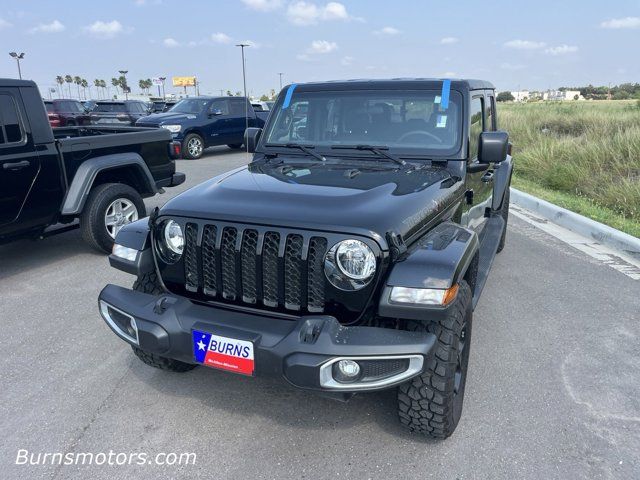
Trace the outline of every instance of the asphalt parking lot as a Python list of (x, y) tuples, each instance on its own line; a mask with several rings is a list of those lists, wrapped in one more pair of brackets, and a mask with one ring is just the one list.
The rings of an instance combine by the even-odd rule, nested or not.
[[(64, 478), (308, 478), (387, 479), (640, 478), (640, 283), (576, 250), (519, 219), (511, 217), (506, 249), (499, 255), (475, 313), (470, 364), (463, 417), (455, 434), (443, 443), (406, 434), (397, 423), (394, 392), (361, 395), (344, 404), (294, 390), (276, 380), (241, 377), (204, 368), (179, 375), (148, 368), (134, 357), (129, 347), (109, 331), (97, 312), (97, 294), (107, 282), (130, 287), (133, 277), (109, 268), (107, 258), (88, 249), (77, 230), (38, 242), (23, 241), (0, 247), (0, 314), (3, 333), (0, 337), (0, 478)], [(195, 466), (35, 466), (15, 464), (19, 448), (34, 452), (196, 452)], [(199, 161), (180, 161), (178, 169), (187, 173), (187, 184), (148, 201), (147, 206), (160, 205), (186, 187), (247, 162), (245, 154), (218, 148)]]

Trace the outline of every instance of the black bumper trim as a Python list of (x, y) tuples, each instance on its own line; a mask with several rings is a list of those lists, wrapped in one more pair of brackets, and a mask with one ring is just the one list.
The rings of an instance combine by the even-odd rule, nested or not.
[[(436, 339), (434, 334), (423, 332), (412, 332), (370, 327), (343, 327), (333, 316), (303, 316), (295, 320), (286, 320), (193, 303), (187, 299), (169, 294), (156, 296), (134, 291), (113, 285), (107, 285), (100, 293), (99, 299), (134, 317), (138, 325), (140, 348), (164, 356), (185, 362), (195, 364), (192, 346), (192, 329), (201, 330), (254, 343), (255, 375), (282, 377), (298, 388), (327, 391), (320, 386), (319, 367), (334, 357), (365, 356), (423, 355), (426, 363), (433, 352)], [(154, 313), (154, 306), (162, 296), (170, 298), (167, 308), (161, 313)]]

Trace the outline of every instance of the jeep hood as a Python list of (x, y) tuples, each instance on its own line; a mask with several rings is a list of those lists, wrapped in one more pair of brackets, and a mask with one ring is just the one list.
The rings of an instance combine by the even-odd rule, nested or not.
[(417, 169), (389, 167), (386, 163), (378, 163), (371, 167), (354, 166), (353, 162), (348, 165), (324, 164), (295, 165), (283, 164), (275, 166), (254, 163), (205, 182), (175, 197), (162, 208), (160, 214), (223, 221), (338, 232), (347, 232), (376, 238), (385, 248), (387, 232), (393, 232), (407, 238), (461, 197), (462, 183), (451, 177), (447, 169), (429, 166)]

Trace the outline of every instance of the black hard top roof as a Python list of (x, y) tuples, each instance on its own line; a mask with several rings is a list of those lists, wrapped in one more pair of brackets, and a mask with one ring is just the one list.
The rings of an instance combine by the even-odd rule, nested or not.
[[(443, 78), (397, 78), (393, 79), (359, 79), (304, 83), (298, 84), (296, 88), (307, 91), (353, 90), (364, 89), (378, 89), (382, 90), (387, 89), (393, 90), (398, 89), (437, 89), (442, 88)], [(488, 81), (473, 79), (450, 79), (451, 83), (451, 88), (461, 90), (494, 89), (495, 87)]]
[(28, 80), (24, 80), (4, 78), (0, 78), (0, 87), (37, 87), (34, 81)]

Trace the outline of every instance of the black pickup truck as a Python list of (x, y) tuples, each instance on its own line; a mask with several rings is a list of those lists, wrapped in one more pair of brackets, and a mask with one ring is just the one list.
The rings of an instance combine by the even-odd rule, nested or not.
[(136, 355), (148, 365), (171, 371), (188, 371), (199, 364), (246, 375), (275, 375), (297, 387), (344, 399), (356, 393), (396, 387), (400, 422), (413, 431), (439, 438), (450, 436), (460, 421), (470, 352), (473, 314), (495, 256), (505, 245), (512, 161), (507, 132), (498, 131), (494, 86), (478, 80), (402, 79), (299, 84), (285, 87), (264, 129), (247, 129), (245, 140), (254, 157), (249, 165), (216, 177), (178, 196), (145, 219), (122, 228), (110, 259), (112, 266), (138, 276), (131, 290), (110, 284), (99, 294), (100, 313), (113, 331), (132, 346)]
[(96, 248), (110, 252), (116, 235), (123, 225), (146, 215), (143, 199), (161, 192), (163, 187), (170, 187), (184, 183), (185, 174), (175, 172), (175, 159), (180, 155), (180, 145), (172, 142), (171, 135), (167, 130), (129, 127), (81, 127), (51, 128), (43, 102), (36, 85), (30, 81), (0, 79), (0, 243), (26, 237), (37, 238), (77, 227), (79, 222), (85, 240)]

